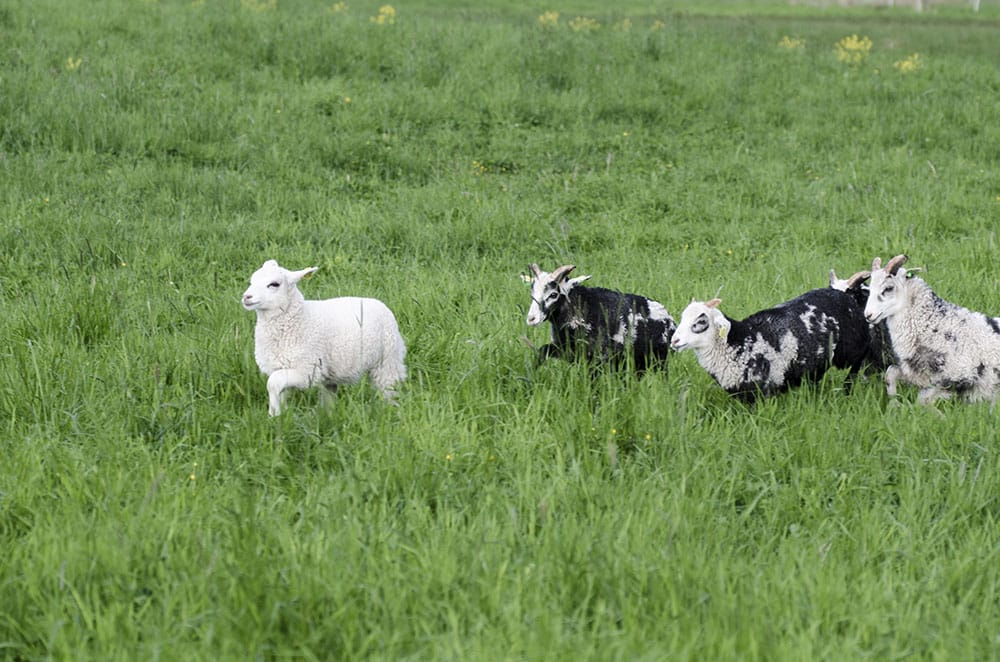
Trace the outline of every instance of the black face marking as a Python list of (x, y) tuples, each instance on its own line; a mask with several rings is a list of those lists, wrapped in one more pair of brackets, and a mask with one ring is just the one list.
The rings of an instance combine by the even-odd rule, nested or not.
[(691, 327), (692, 333), (697, 333), (699, 334), (705, 332), (707, 329), (709, 324), (707, 315), (703, 312), (694, 322)]

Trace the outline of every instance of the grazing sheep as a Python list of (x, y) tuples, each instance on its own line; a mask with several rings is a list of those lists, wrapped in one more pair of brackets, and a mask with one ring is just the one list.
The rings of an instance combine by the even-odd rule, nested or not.
[[(869, 326), (869, 334), (870, 351), (867, 364), (879, 372), (885, 372), (895, 361), (891, 340), (886, 323), (882, 320), (876, 324)], [(864, 283), (871, 275), (871, 271), (859, 271), (847, 279), (839, 279), (834, 270), (830, 270), (830, 288), (848, 293), (858, 304), (863, 309), (866, 305), (869, 294), (869, 287)]]
[(760, 395), (767, 396), (798, 385), (805, 379), (819, 379), (831, 366), (849, 369), (852, 376), (863, 365), (868, 351), (868, 328), (861, 309), (850, 295), (830, 288), (811, 291), (773, 308), (755, 313), (742, 321), (732, 320), (718, 309), (719, 299), (703, 302), (694, 301), (684, 310), (671, 344), (676, 351), (694, 350), (699, 362), (727, 392), (751, 403)]
[(669, 354), (669, 344), (676, 325), (666, 308), (660, 303), (635, 294), (629, 294), (602, 288), (580, 286), (590, 275), (569, 279), (568, 275), (575, 267), (571, 265), (560, 266), (551, 273), (542, 271), (537, 264), (532, 264), (531, 296), (532, 300), (526, 319), (527, 326), (538, 326), (548, 319), (551, 323), (551, 343), (538, 350), (541, 357), (564, 356), (571, 359), (579, 355), (591, 360), (619, 365), (627, 359), (627, 348), (631, 349), (636, 371), (640, 375), (655, 363), (663, 363)]
[(875, 257), (872, 267), (870, 293), (864, 314), (872, 325), (886, 321), (897, 360), (886, 372), (887, 394), (895, 396), (898, 380), (920, 387), (918, 401), (924, 404), (958, 395), (969, 401), (996, 400), (1000, 381), (1000, 319), (969, 310), (938, 297), (926, 283), (899, 267), (908, 260), (907, 255), (896, 255), (882, 269), (880, 258)]
[(335, 393), (338, 385), (355, 383), (367, 373), (386, 399), (391, 401), (394, 395), (393, 386), (406, 378), (405, 355), (406, 349), (393, 314), (381, 301), (369, 298), (345, 297), (322, 300), (305, 300), (296, 283), (316, 271), (317, 266), (294, 272), (284, 269), (274, 260), (269, 260), (250, 277), (250, 285), (241, 298), (244, 309), (256, 311), (255, 344), (255, 359), (261, 371), (268, 376), (269, 414), (274, 417), (280, 413), (283, 393), (288, 388), (302, 389), (317, 385), (325, 387), (321, 392), (325, 400)]

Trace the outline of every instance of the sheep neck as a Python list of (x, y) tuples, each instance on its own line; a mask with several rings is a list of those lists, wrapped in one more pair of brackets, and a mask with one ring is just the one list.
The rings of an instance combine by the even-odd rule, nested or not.
[(904, 307), (900, 311), (885, 320), (896, 354), (903, 359), (913, 356), (918, 350), (918, 345), (927, 328), (937, 320), (944, 318), (948, 309), (955, 306), (937, 296), (925, 282), (915, 277), (906, 282), (905, 292), (906, 300)]

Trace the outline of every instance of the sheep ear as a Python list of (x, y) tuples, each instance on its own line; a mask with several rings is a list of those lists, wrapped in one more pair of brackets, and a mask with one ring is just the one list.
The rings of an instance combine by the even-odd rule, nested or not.
[(531, 271), (536, 277), (541, 275), (542, 271), (537, 263), (532, 263), (529, 267)]
[(837, 277), (834, 269), (831, 269), (829, 273), (829, 286), (832, 287), (834, 286), (838, 279)]
[(881, 261), (880, 257), (875, 257), (873, 260), (872, 267), (871, 271), (873, 272), (878, 271), (881, 267)]
[(719, 298), (714, 298), (704, 304), (710, 308), (717, 308), (723, 301)]
[(575, 265), (565, 265), (559, 267), (553, 271), (551, 275), (553, 280), (557, 282), (560, 282), (565, 279), (572, 270), (575, 269)]
[(570, 279), (569, 282), (570, 285), (576, 285), (585, 281), (591, 278), (591, 275), (585, 275)]
[(318, 267), (311, 267), (298, 271), (290, 272), (289, 278), (289, 282), (296, 283), (301, 280), (310, 278), (314, 272), (318, 270)]

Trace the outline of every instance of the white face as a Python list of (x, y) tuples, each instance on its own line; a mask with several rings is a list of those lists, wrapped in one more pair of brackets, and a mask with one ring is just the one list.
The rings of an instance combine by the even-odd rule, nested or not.
[(716, 337), (724, 337), (728, 332), (730, 323), (719, 309), (704, 302), (693, 301), (685, 309), (682, 314), (676, 330), (671, 341), (672, 348), (677, 351), (688, 349), (697, 350), (709, 347), (716, 342)]
[(531, 283), (531, 302), (526, 319), (526, 324), (530, 326), (536, 326), (544, 322), (548, 317), (549, 312), (552, 307), (565, 293), (563, 287), (547, 272), (538, 272)]
[(242, 304), (245, 309), (266, 311), (274, 308), (278, 303), (286, 298), (285, 293), (289, 287), (287, 270), (282, 269), (275, 261), (271, 260), (264, 264), (261, 268), (254, 272), (250, 279), (250, 283), (242, 298)]
[(867, 321), (872, 325), (890, 317), (898, 311), (903, 302), (903, 292), (906, 276), (906, 271), (901, 269), (893, 276), (883, 269), (876, 269), (871, 276), (870, 291), (868, 300), (866, 304), (864, 313)]

